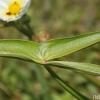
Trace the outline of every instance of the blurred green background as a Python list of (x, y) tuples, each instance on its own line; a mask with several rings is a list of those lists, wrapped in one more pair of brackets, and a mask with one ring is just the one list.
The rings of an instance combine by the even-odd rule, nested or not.
[[(39, 42), (53, 38), (59, 38), (64, 37), (75, 36), (79, 34), (83, 34), (88, 32), (99, 31), (100, 31), (100, 0), (32, 0), (31, 6), (27, 13), (31, 19), (30, 24), (35, 33), (35, 35), (33, 35), (33, 40), (39, 41)], [(48, 73), (43, 67), (39, 67), (37, 66), (33, 63), (26, 62), (21, 60), (9, 58), (0, 58), (0, 100), (77, 100), (64, 90), (59, 85)], [(93, 96), (93, 95), (98, 94), (100, 95), (100, 77), (83, 74), (81, 74), (74, 72), (67, 70), (69, 71), (63, 70), (65, 69), (54, 68), (53, 70), (61, 76), (63, 80), (64, 80), (77, 90), (87, 96), (91, 97), (91, 100), (92, 100)], [(62, 60), (76, 61), (83, 62), (89, 62), (97, 64), (100, 64), (100, 44), (96, 44), (96, 45), (90, 47), (83, 50), (77, 52), (66, 57), (60, 58)], [(4, 23), (0, 22), (0, 39), (29, 39), (24, 35), (20, 33), (14, 26), (6, 27), (8, 26), (2, 27)]]

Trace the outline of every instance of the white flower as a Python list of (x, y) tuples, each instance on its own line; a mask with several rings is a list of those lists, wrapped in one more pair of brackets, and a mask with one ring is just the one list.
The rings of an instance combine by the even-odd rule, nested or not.
[(31, 0), (0, 0), (0, 20), (7, 21), (7, 22), (12, 21), (14, 21), (21, 18), (26, 12), (30, 4)]

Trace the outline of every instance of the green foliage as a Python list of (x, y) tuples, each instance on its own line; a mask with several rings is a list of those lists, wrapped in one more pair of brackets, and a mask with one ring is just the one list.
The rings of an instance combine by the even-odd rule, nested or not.
[[(100, 81), (98, 77), (92, 75), (100, 75), (100, 43), (97, 44), (95, 43), (100, 42), (100, 32), (94, 32), (96, 31), (100, 31), (100, 4), (99, 0), (80, 0), (82, 1), (76, 0), (77, 1), (71, 0), (32, 0), (31, 8), (28, 12), (29, 17), (25, 15), (22, 19), (15, 21), (17, 22), (5, 23), (0, 21), (0, 40), (0, 54), (3, 58), (0, 57), (0, 100), (76, 100), (76, 98), (80, 100), (86, 100), (89, 98), (92, 100), (94, 94), (99, 94), (100, 86)], [(12, 59), (8, 57), (19, 58), (24, 60)], [(49, 37), (54, 39), (48, 40), (48, 36), (51, 36)], [(36, 40), (42, 43), (35, 42), (34, 43), (35, 39)], [(66, 38), (59, 38), (60, 37), (68, 37)], [(51, 74), (49, 75), (46, 70)], [(91, 31), (93, 33), (87, 33)], [(41, 42), (41, 40), (44, 41), (45, 42)], [(26, 39), (32, 40), (30, 41)]]
[(89, 73), (87, 74), (91, 73), (95, 75), (100, 75), (100, 65), (93, 64), (87, 63), (80, 63), (76, 62), (62, 61), (52, 61), (47, 63), (53, 65), (60, 67), (61, 68), (70, 69), (70, 70), (74, 69), (72, 70), (81, 71)]
[(46, 52), (42, 52), (44, 53), (44, 59), (46, 60), (50, 60), (52, 59), (61, 57), (72, 53), (81, 49), (85, 48), (98, 42), (100, 42), (100, 32), (95, 32), (93, 33), (87, 34), (76, 36), (71, 38), (57, 39), (52, 40), (44, 43), (44, 49), (46, 48), (48, 49), (44, 51)]
[(73, 37), (71, 38), (57, 39), (48, 41), (41, 43), (40, 44), (32, 41), (15, 40), (0, 40), (0, 55), (3, 56), (7, 56), (23, 58), (25, 59), (32, 60), (38, 63), (44, 64), (50, 60), (52, 59), (61, 57), (72, 53), (79, 50), (87, 47), (96, 43), (100, 41), (100, 33), (98, 32), (94, 33), (86, 34), (85, 35)]
[[(61, 68), (67, 68), (71, 70), (72, 69), (88, 72), (90, 72), (98, 75), (99, 74), (100, 76), (100, 67), (99, 65), (84, 63), (71, 62), (57, 61), (48, 61), (55, 58), (57, 58), (70, 54), (79, 50), (87, 47), (98, 42), (100, 42), (100, 34), (99, 32), (95, 32), (95, 33), (86, 34), (81, 36), (78, 36), (70, 38), (58, 39), (48, 41), (41, 43), (40, 44), (32, 41), (14, 40), (0, 40), (0, 55), (2, 56), (17, 57), (26, 60), (33, 61), (37, 63), (43, 64), (47, 66), (50, 64), (58, 66), (61, 66)], [(63, 88), (69, 92), (78, 99), (81, 100), (85, 100), (85, 97), (83, 96), (75, 90), (73, 89), (67, 84), (63, 86), (64, 83), (63, 80), (58, 77), (55, 73), (51, 71), (51, 69), (46, 68), (53, 77), (57, 78), (59, 84), (62, 85)], [(44, 88), (44, 84), (45, 85), (43, 80), (41, 76), (40, 78), (41, 75), (39, 75), (39, 79)], [(43, 100), (49, 100), (48, 97), (45, 96), (46, 99)], [(38, 75), (39, 74), (41, 73), (37, 71)], [(61, 84), (60, 82), (61, 80)]]

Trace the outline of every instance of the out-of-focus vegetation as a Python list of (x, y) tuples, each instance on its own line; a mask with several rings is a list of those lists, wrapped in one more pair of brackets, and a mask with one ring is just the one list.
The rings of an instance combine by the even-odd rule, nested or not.
[[(100, 31), (100, 0), (40, 0), (32, 0), (32, 3), (28, 13), (31, 19), (31, 23), (30, 21), (31, 26), (34, 30), (35, 34), (36, 35), (32, 38), (37, 41), (42, 41), (47, 39), (54, 38), (74, 36), (78, 34), (84, 34), (84, 32), (99, 31)], [(45, 69), (36, 67), (36, 65), (32, 63), (27, 62), (20, 60), (8, 58), (0, 58), (0, 100), (76, 100), (72, 96), (60, 87), (54, 79), (52, 79)], [(73, 87), (75, 88), (82, 93), (87, 96), (90, 96), (92, 100), (93, 95), (98, 94), (100, 94), (100, 78), (96, 76), (92, 76), (81, 73), (82, 74), (80, 74), (76, 72), (68, 71), (61, 70), (63, 69), (54, 68), (55, 71), (67, 82)], [(73, 54), (66, 57), (61, 58), (59, 59), (74, 61), (85, 62), (89, 62), (97, 64), (100, 64), (100, 44), (97, 44), (93, 46)], [(0, 22), (0, 38), (3, 39), (7, 38), (12, 39), (27, 39), (27, 37), (22, 34), (14, 27), (7, 27), (6, 25), (4, 28), (2, 22)]]

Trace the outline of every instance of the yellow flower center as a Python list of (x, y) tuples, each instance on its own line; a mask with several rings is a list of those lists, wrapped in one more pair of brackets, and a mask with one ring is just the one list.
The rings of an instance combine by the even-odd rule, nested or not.
[(10, 16), (13, 15), (17, 15), (20, 11), (21, 7), (19, 3), (15, 1), (16, 2), (14, 2), (10, 4), (7, 12), (6, 11), (6, 15)]

